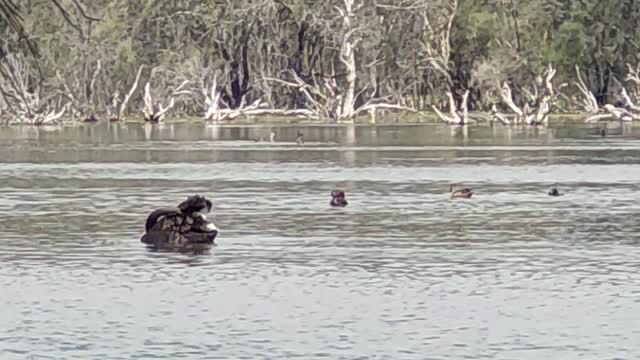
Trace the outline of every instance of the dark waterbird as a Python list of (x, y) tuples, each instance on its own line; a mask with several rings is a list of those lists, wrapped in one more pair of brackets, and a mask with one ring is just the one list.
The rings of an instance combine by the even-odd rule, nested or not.
[(209, 200), (202, 196), (197, 195), (188, 197), (185, 201), (181, 202), (178, 206), (182, 213), (189, 215), (195, 212), (204, 213), (209, 213), (213, 207), (213, 203)]
[(558, 189), (557, 186), (554, 186), (549, 189), (548, 194), (550, 196), (561, 196), (561, 194)]
[(346, 200), (346, 196), (345, 191), (340, 189), (336, 189), (331, 192), (331, 196), (332, 198), (329, 204), (333, 207), (344, 207), (348, 205), (348, 201)]
[(187, 199), (174, 208), (161, 208), (154, 211), (148, 216), (145, 225), (145, 232), (141, 238), (141, 242), (158, 249), (173, 249), (183, 251), (187, 251), (197, 249), (203, 249), (215, 245), (214, 241), (218, 234), (218, 230), (214, 223), (207, 220), (206, 214), (212, 209), (212, 202), (201, 196), (192, 196)]
[(84, 123), (94, 123), (99, 121), (97, 119), (93, 114), (88, 117), (84, 119), (83, 120)]

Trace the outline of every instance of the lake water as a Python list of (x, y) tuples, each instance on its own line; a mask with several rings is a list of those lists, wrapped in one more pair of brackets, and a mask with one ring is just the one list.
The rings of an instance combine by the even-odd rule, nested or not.
[[(419, 126), (222, 127), (202, 124), (116, 125), (100, 124), (60, 128), (2, 127), (0, 135), (0, 359), (276, 359), (640, 359), (640, 129), (612, 126), (603, 138), (596, 127), (534, 128)], [(206, 194), (215, 202), (214, 219), (221, 232), (215, 249), (200, 255), (148, 251), (139, 241), (146, 215), (155, 208), (174, 205), (193, 194)], [(472, 187), (478, 193), (470, 200), (449, 201), (447, 191), (452, 182)], [(330, 191), (336, 187), (346, 188), (350, 205), (342, 210), (328, 207)], [(556, 181), (564, 197), (549, 197), (545, 193)], [(304, 132), (305, 145), (295, 144), (296, 132)], [(268, 137), (273, 129), (277, 142), (252, 141)]]

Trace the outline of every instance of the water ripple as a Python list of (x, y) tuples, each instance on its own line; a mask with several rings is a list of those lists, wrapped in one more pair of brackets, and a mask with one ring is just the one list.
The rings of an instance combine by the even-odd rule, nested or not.
[[(0, 359), (71, 359), (192, 358), (213, 359), (301, 358), (308, 359), (445, 359), (632, 358), (640, 356), (635, 340), (640, 338), (640, 287), (637, 206), (640, 190), (640, 134), (632, 128), (612, 129), (606, 140), (594, 135), (592, 128), (530, 130), (473, 128), (465, 135), (450, 127), (276, 127), (282, 142), (273, 144), (250, 141), (271, 129), (258, 127), (214, 127), (199, 125), (73, 127), (60, 129), (6, 128), (0, 134), (0, 146), (6, 149), (0, 162), (0, 281), (4, 296), (0, 297)], [(148, 250), (139, 241), (145, 216), (156, 207), (175, 204), (194, 192), (214, 198), (214, 220), (221, 230), (218, 246), (203, 254), (184, 254)], [(446, 192), (451, 182), (473, 187), (477, 194), (469, 201), (450, 201)], [(350, 207), (330, 209), (328, 194), (335, 187), (347, 188)], [(301, 147), (292, 143), (299, 128), (310, 142)], [(565, 195), (554, 199), (545, 193), (556, 182)]]

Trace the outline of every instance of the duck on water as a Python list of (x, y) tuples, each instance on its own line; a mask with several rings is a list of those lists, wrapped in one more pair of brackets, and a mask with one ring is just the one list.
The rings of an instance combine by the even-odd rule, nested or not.
[(345, 191), (340, 189), (336, 189), (331, 192), (331, 196), (332, 198), (330, 202), (330, 206), (335, 207), (344, 207), (348, 205), (348, 201), (346, 200), (346, 196)]
[(449, 189), (450, 197), (451, 199), (462, 198), (471, 198), (474, 193), (471, 188), (465, 188), (455, 189), (455, 185), (451, 184)]
[(150, 213), (147, 218), (145, 225), (145, 231), (140, 240), (151, 247), (158, 249), (172, 249), (186, 251), (198, 248), (205, 248), (215, 245), (214, 241), (217, 236), (219, 231), (213, 222), (209, 221), (206, 216), (211, 210), (213, 205), (211, 201), (201, 196), (190, 196), (176, 207), (160, 208)]
[(548, 194), (550, 196), (554, 196), (554, 197), (562, 195), (559, 190), (557, 186), (557, 184), (549, 189)]

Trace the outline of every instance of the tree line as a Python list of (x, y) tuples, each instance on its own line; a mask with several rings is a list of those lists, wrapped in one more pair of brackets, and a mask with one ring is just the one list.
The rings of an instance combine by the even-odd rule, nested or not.
[(505, 123), (546, 123), (550, 112), (586, 112), (598, 116), (637, 117), (640, 82), (638, 74), (640, 2), (630, 0), (213, 0), (0, 0), (0, 116), (38, 124), (65, 118), (107, 117), (117, 120), (134, 113), (144, 113), (146, 120), (157, 121), (167, 113), (201, 116), (215, 120), (232, 119), (245, 115), (276, 114), (339, 120), (382, 111), (435, 111), (442, 120), (453, 123), (468, 123), (478, 112), (484, 118)]

